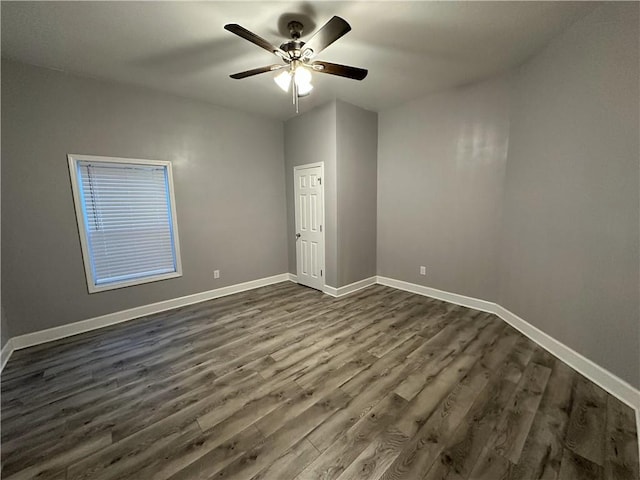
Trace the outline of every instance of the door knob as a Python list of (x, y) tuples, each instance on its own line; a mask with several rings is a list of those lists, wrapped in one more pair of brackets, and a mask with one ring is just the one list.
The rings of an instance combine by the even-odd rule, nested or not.
[(299, 237), (300, 239), (301, 234), (300, 233), (296, 233), (295, 237), (296, 235), (296, 241)]

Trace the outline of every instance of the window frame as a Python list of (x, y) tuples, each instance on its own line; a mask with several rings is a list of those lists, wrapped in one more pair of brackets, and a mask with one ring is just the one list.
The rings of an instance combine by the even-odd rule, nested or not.
[[(182, 269), (174, 190), (172, 169), (172, 165), (169, 161), (87, 155), (73, 154), (67, 154), (76, 219), (80, 241), (86, 280), (89, 293), (95, 293), (149, 283), (182, 276)], [(176, 271), (127, 280), (108, 283), (98, 285), (94, 279), (86, 225), (86, 218), (81, 197), (81, 187), (78, 175), (79, 162), (89, 162), (112, 163), (131, 165), (140, 165), (159, 166), (166, 169), (167, 187), (171, 219), (170, 224), (172, 231)]]

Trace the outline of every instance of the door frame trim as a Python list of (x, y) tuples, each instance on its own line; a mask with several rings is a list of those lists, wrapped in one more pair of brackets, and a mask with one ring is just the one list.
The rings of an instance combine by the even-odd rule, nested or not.
[[(295, 186), (296, 172), (299, 170), (319, 167), (321, 172), (321, 183), (322, 199), (323, 203), (322, 208), (322, 217), (321, 221), (322, 229), (322, 242), (323, 246), (322, 259), (323, 257), (322, 266), (323, 276), (322, 283), (322, 292), (326, 293), (327, 284), (326, 281), (327, 274), (326, 269), (326, 221), (325, 223), (326, 213), (325, 187), (324, 162), (321, 161), (307, 164), (297, 165), (293, 167), (294, 195), (294, 234), (295, 236), (296, 224), (296, 207)], [(298, 272), (297, 268), (298, 262), (297, 238), (294, 244), (295, 248), (296, 264), (296, 277)]]

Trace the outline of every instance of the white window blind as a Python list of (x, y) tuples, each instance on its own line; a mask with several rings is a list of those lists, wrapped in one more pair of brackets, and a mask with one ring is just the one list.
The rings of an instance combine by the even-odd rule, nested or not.
[(77, 194), (81, 208), (84, 238), (84, 254), (90, 292), (162, 279), (180, 274), (175, 227), (172, 204), (170, 166), (167, 162), (129, 161), (100, 161), (74, 158)]

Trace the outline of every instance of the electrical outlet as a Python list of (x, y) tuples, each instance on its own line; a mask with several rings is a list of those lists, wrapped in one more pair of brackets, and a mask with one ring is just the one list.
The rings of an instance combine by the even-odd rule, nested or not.
[(214, 279), (216, 279), (220, 278), (220, 271), (218, 270), (214, 270)]
[(420, 266), (420, 275), (426, 275), (426, 266)]

